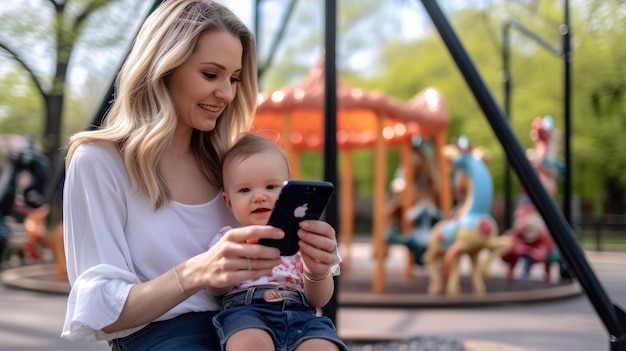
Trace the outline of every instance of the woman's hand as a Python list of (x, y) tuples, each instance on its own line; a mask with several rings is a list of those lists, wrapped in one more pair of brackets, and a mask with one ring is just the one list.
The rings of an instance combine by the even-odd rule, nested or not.
[(251, 243), (261, 238), (280, 239), (285, 235), (281, 230), (270, 226), (248, 226), (229, 230), (215, 245), (202, 255), (194, 257), (189, 261), (197, 259), (201, 261), (197, 266), (202, 268), (198, 278), (203, 286), (214, 295), (222, 295), (229, 291), (235, 284), (248, 279), (255, 279), (270, 274), (273, 268), (280, 263), (280, 253), (278, 249)]
[(329, 274), (332, 266), (337, 263), (337, 243), (335, 230), (327, 223), (323, 221), (318, 221), (309, 220), (300, 222), (300, 228), (298, 231), (300, 252), (304, 262), (304, 275), (314, 281), (326, 278)]

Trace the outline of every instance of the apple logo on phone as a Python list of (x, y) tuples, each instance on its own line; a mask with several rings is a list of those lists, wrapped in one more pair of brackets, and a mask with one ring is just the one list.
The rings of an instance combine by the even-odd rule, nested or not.
[(299, 206), (295, 208), (294, 212), (294, 216), (297, 218), (301, 218), (305, 217), (306, 213), (306, 212), (308, 209), (308, 204), (306, 203), (303, 205)]

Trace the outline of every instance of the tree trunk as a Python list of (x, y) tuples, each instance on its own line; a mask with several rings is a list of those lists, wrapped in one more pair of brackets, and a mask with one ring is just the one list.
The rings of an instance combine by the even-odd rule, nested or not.
[(606, 188), (608, 194), (606, 202), (606, 207), (605, 212), (612, 214), (625, 214), (625, 204), (624, 197), (626, 193), (626, 189), (622, 186), (618, 180), (614, 178), (611, 178), (607, 181)]
[(64, 96), (61, 94), (48, 94), (46, 97), (46, 119), (43, 140), (43, 149), (44, 153), (49, 159), (51, 167), (54, 168), (58, 162), (63, 161), (58, 159), (60, 154), (61, 140), (62, 113), (64, 102)]

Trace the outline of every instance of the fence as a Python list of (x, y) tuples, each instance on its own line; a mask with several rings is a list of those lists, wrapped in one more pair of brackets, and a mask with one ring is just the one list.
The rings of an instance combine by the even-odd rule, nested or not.
[(579, 222), (574, 225), (574, 229), (578, 240), (583, 249), (598, 251), (611, 251), (626, 252), (626, 215), (608, 214), (597, 216), (587, 214), (581, 216)]

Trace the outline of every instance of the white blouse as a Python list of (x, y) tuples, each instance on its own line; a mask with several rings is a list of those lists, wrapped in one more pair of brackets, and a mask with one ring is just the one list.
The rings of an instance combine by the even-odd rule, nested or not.
[[(87, 341), (108, 340), (127, 336), (143, 326), (106, 335), (101, 329), (117, 320), (133, 285), (153, 279), (185, 260), (207, 250), (212, 239), (221, 228), (228, 225), (239, 226), (218, 195), (206, 204), (188, 205), (173, 201), (154, 212), (146, 194), (135, 194), (118, 149), (113, 143), (100, 142), (81, 146), (76, 150), (67, 170), (63, 191), (64, 237), (68, 276), (72, 287), (68, 300), (65, 322), (61, 336), (66, 339)], [(214, 310), (220, 309), (213, 297), (203, 289), (156, 319), (166, 320), (184, 313)]]

